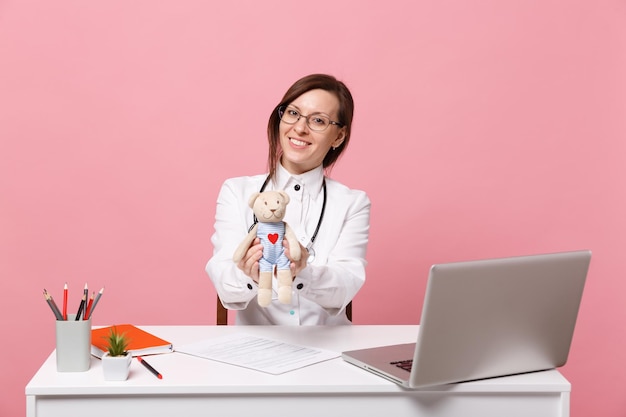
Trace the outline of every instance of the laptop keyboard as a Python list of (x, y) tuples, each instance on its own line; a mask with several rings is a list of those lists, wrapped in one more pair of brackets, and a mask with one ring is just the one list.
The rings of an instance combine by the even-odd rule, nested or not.
[(394, 365), (409, 372), (411, 371), (413, 360), (411, 359), (407, 360), (397, 361), (390, 362), (390, 364)]

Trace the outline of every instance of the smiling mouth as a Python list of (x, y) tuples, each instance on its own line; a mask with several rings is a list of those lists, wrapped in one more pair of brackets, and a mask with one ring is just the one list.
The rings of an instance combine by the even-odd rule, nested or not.
[(310, 143), (300, 140), (290, 137), (289, 136), (289, 141), (293, 144), (297, 146), (306, 146), (310, 145)]
[(282, 213), (278, 212), (270, 212), (272, 213), (267, 213), (263, 214), (263, 219), (266, 221), (273, 218), (279, 218)]

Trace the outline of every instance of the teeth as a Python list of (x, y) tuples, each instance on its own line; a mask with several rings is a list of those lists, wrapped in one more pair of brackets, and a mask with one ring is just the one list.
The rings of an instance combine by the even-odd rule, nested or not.
[(292, 138), (290, 138), (291, 142), (298, 146), (303, 146), (307, 145), (307, 142), (302, 141)]

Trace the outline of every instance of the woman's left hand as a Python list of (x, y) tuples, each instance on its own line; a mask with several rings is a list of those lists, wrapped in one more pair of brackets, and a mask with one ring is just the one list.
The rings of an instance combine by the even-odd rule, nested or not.
[(306, 248), (299, 243), (301, 251), (301, 258), (297, 261), (293, 260), (290, 253), (289, 248), (289, 244), (287, 239), (283, 239), (283, 245), (286, 250), (285, 252), (290, 261), (290, 267), (291, 273), (294, 278), (307, 266), (308, 252)]

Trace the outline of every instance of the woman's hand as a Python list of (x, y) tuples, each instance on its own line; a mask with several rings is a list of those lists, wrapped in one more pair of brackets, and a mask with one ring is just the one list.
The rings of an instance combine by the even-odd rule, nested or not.
[(241, 260), (237, 263), (237, 267), (241, 270), (254, 281), (258, 284), (259, 278), (259, 261), (262, 257), (263, 253), (263, 247), (261, 243), (259, 238), (255, 238), (249, 248), (246, 252)]
[(306, 248), (300, 244), (301, 254), (301, 258), (297, 261), (293, 260), (290, 254), (289, 248), (289, 244), (287, 239), (283, 239), (283, 245), (286, 250), (285, 252), (290, 261), (291, 261), (290, 266), (291, 273), (294, 278), (307, 266), (308, 252)]

